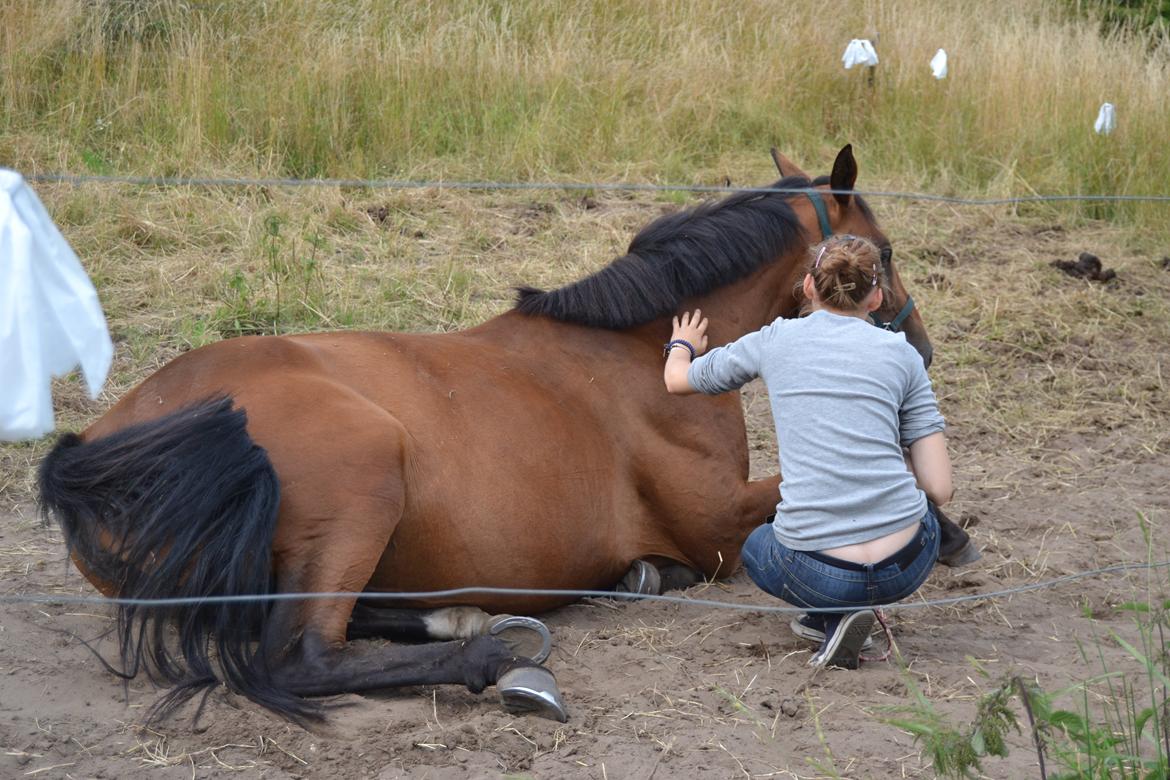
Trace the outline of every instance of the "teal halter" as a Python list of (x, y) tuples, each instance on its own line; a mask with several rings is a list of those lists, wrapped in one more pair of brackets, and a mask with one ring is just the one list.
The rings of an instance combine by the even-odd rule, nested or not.
[(816, 212), (819, 224), (822, 234), (822, 241), (827, 239), (833, 236), (828, 214), (828, 210), (821, 192), (815, 189), (805, 190), (804, 194), (808, 197)]
[[(822, 193), (818, 190), (810, 189), (803, 192), (808, 197), (816, 213), (820, 229), (822, 233), (822, 241), (829, 239), (834, 235), (830, 224), (827, 207)], [(870, 313), (870, 320), (877, 327), (893, 332), (898, 332), (915, 307), (914, 299), (908, 293), (906, 300), (902, 308), (894, 318), (887, 322), (882, 320), (876, 312)], [(888, 255), (883, 258), (883, 266), (888, 265)]]
[(906, 302), (896, 316), (888, 322), (883, 322), (876, 312), (872, 312), (870, 315), (871, 322), (876, 326), (883, 329), (894, 332), (898, 332), (908, 317), (915, 307), (914, 301), (911, 295), (907, 294)]

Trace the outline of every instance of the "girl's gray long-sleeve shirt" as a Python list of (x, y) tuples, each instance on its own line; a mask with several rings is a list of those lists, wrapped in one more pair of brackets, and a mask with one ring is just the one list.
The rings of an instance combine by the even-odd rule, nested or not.
[(925, 436), (946, 428), (921, 358), (901, 333), (887, 332), (859, 318), (819, 310), (802, 319), (781, 319), (696, 359), (689, 368), (688, 381), (693, 388), (709, 395), (736, 389), (759, 376), (768, 388), (777, 437), (782, 480), (774, 530), (780, 542), (793, 550), (823, 550), (877, 539), (920, 521), (926, 511), (926, 497), (907, 468), (902, 448)]

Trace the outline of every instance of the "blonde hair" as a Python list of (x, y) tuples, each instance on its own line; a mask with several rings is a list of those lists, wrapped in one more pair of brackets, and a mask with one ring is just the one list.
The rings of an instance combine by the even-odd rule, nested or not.
[(838, 235), (830, 238), (812, 247), (808, 273), (812, 275), (817, 295), (822, 303), (832, 308), (849, 311), (856, 309), (874, 289), (883, 284), (880, 251), (874, 243), (867, 239), (850, 235)]

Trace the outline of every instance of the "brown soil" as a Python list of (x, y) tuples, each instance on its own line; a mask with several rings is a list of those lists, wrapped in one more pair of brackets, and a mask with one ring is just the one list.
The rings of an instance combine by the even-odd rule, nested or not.
[[(1146, 598), (1148, 583), (1165, 593), (1166, 574), (1139, 572), (1078, 580), (1056, 588), (948, 606), (899, 610), (891, 616), (903, 663), (869, 663), (857, 672), (809, 670), (809, 647), (789, 632), (787, 617), (682, 604), (583, 602), (545, 616), (557, 642), (551, 660), (571, 715), (568, 724), (505, 714), (491, 689), (479, 696), (455, 687), (419, 688), (342, 699), (327, 728), (307, 732), (221, 690), (211, 694), (198, 728), (191, 725), (192, 705), (158, 727), (142, 727), (141, 716), (158, 695), (144, 676), (123, 685), (74, 637), (97, 638), (112, 625), (104, 605), (0, 604), (0, 777), (412, 777), (667, 778), (931, 776), (930, 762), (910, 735), (880, 720), (890, 707), (909, 704), (908, 680), (956, 724), (971, 722), (977, 697), (1013, 673), (1037, 680), (1048, 691), (1109, 670), (1136, 671), (1137, 665), (1110, 634), (1137, 641), (1135, 623), (1117, 604)], [(1169, 559), (1170, 464), (1164, 399), (1129, 415), (1100, 402), (1093, 388), (1130, 387), (1118, 378), (1093, 374), (1093, 363), (1127, 355), (1164, 373), (1167, 353), (1126, 338), (1099, 338), (1104, 355), (1070, 338), (1057, 352), (1030, 358), (1027, 339), (982, 333), (980, 350), (1015, 343), (1001, 358), (1010, 381), (978, 394), (960, 349), (979, 313), (959, 308), (936, 327), (937, 367), (960, 489), (951, 514), (969, 523), (984, 559), (960, 571), (938, 568), (920, 594), (922, 600), (991, 592), (1118, 563)], [(66, 562), (59, 534), (40, 525), (27, 498), (0, 518), (0, 595), (95, 593)], [(930, 237), (918, 241), (929, 261), (915, 272), (915, 297), (944, 299), (949, 285), (968, 279), (954, 264), (989, 262), (986, 256), (961, 258), (971, 242)], [(1077, 238), (1023, 229), (1007, 243), (1040, 259), (1021, 265), (1028, 286), (1085, 285), (1045, 267), (1054, 243), (1072, 250)], [(753, 386), (745, 394), (757, 474), (768, 471), (775, 458), (766, 398)], [(1036, 756), (1026, 731), (1009, 735), (1010, 756), (982, 762), (988, 777), (1039, 777)], [(692, 589), (684, 595), (741, 604), (777, 605), (737, 572), (727, 581)], [(1080, 423), (1056, 429), (1040, 418), (1013, 420), (1003, 398), (1025, 399), (1034, 385), (1050, 420), (1065, 412)], [(1157, 289), (1090, 293), (1166, 296), (1162, 269), (1121, 261), (1118, 275), (1142, 275)], [(1081, 385), (1046, 384), (1044, 370), (1075, 360)], [(1148, 545), (1138, 515), (1155, 529)], [(108, 640), (96, 645), (110, 658), (115, 650)]]

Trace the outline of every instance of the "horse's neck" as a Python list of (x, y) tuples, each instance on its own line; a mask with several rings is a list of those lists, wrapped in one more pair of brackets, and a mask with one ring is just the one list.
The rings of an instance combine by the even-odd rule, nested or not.
[(708, 339), (710, 348), (724, 345), (763, 327), (780, 316), (794, 316), (798, 313), (800, 302), (796, 294), (796, 276), (799, 272), (794, 263), (786, 260), (781, 260), (737, 282), (717, 289), (697, 298), (687, 306), (692, 309), (700, 308), (709, 321)]

